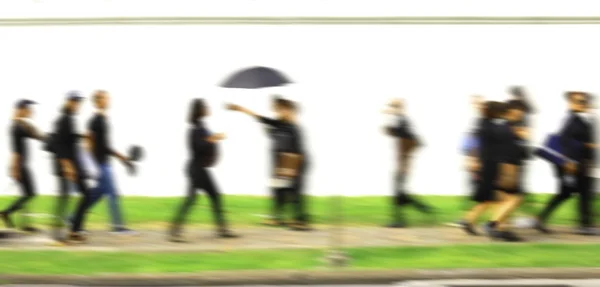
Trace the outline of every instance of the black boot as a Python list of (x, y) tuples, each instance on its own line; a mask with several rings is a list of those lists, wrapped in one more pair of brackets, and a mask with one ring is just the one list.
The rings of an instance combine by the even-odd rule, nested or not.
[(542, 221), (538, 220), (535, 224), (534, 229), (542, 233), (547, 234), (551, 234), (552, 232), (551, 230), (547, 229)]
[(15, 225), (11, 218), (9, 214), (5, 212), (1, 212), (3, 213), (0, 213), (0, 218), (4, 223), (7, 228), (11, 228), (11, 229), (15, 228)]
[(402, 221), (402, 217), (398, 206), (394, 206), (393, 209), (393, 219), (392, 223), (386, 225), (386, 227), (391, 228), (402, 228), (407, 227), (403, 219)]
[(469, 235), (471, 235), (475, 236), (479, 235), (475, 230), (472, 224), (469, 223), (465, 220), (461, 220), (460, 222), (459, 220), (459, 224), (464, 231)]
[(228, 229), (226, 227), (222, 227), (218, 229), (217, 233), (218, 237), (223, 238), (238, 238), (239, 236), (233, 233)]
[(518, 237), (515, 233), (508, 231), (496, 231), (495, 235), (497, 238), (498, 239), (507, 242), (520, 242), (524, 241), (522, 238)]

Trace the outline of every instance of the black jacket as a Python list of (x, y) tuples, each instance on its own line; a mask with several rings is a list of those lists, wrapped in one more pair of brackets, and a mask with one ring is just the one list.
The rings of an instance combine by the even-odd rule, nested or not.
[(202, 122), (198, 122), (193, 128), (191, 128), (188, 134), (188, 146), (191, 157), (191, 162), (188, 170), (192, 171), (201, 168), (205, 168), (213, 166), (216, 164), (218, 157), (218, 144), (207, 141), (208, 137), (211, 135), (210, 131), (206, 128)]
[(62, 167), (59, 161), (64, 159), (69, 160), (72, 162), (78, 174), (82, 174), (83, 170), (78, 158), (79, 141), (82, 136), (76, 132), (74, 119), (72, 113), (63, 110), (63, 113), (55, 123), (55, 132), (53, 136), (53, 149), (55, 161), (55, 173), (60, 176), (62, 173)]
[[(595, 159), (595, 154), (594, 149), (587, 148), (584, 144), (596, 142), (594, 132), (595, 124), (593, 119), (587, 120), (575, 113), (571, 113), (562, 129), (561, 129), (560, 134), (561, 140), (566, 144), (563, 144), (565, 155), (579, 163), (588, 162), (593, 162)], [(574, 146), (567, 143), (570, 141), (575, 141), (581, 144), (581, 146)]]
[(478, 130), (478, 134), (480, 145), (479, 155), (482, 162), (496, 163), (506, 163), (518, 165), (521, 161), (521, 155), (516, 142), (514, 134), (507, 123), (501, 123), (486, 119), (480, 122), (480, 126)]

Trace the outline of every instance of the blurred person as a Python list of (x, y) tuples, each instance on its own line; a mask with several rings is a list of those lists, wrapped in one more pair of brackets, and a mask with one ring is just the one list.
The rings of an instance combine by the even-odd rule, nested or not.
[[(59, 245), (71, 241), (78, 243), (86, 242), (87, 237), (82, 233), (87, 209), (91, 198), (89, 190), (86, 180), (86, 172), (79, 158), (80, 148), (80, 141), (81, 135), (77, 133), (74, 116), (79, 110), (83, 97), (77, 92), (69, 92), (65, 103), (62, 109), (62, 114), (55, 123), (55, 133), (50, 140), (49, 148), (54, 154), (54, 161), (55, 173), (58, 178), (60, 195), (58, 199), (53, 237)], [(81, 196), (79, 203), (77, 207), (70, 227), (71, 231), (66, 238), (61, 235), (61, 228), (67, 213), (70, 185), (74, 185)]]
[(118, 158), (128, 169), (131, 174), (133, 171), (133, 163), (126, 157), (118, 152), (112, 147), (110, 139), (110, 127), (107, 115), (110, 97), (108, 92), (100, 90), (93, 93), (93, 101), (96, 109), (96, 113), (89, 123), (85, 142), (85, 146), (87, 150), (92, 157), (93, 163), (98, 166), (97, 185), (91, 191), (91, 197), (88, 208), (89, 211), (103, 196), (108, 196), (109, 204), (109, 211), (112, 222), (112, 232), (116, 234), (135, 234), (135, 232), (125, 227), (122, 218), (121, 211), (119, 205), (119, 198), (113, 177), (112, 167), (110, 161), (111, 156)]
[[(568, 101), (569, 115), (559, 134), (565, 148), (564, 153), (573, 161), (568, 161), (562, 166), (555, 165), (556, 174), (559, 182), (559, 191), (548, 203), (538, 217), (537, 230), (544, 233), (550, 233), (550, 230), (545, 227), (545, 223), (555, 209), (570, 198), (572, 194), (579, 194), (578, 210), (580, 218), (579, 226), (577, 233), (583, 235), (596, 235), (600, 233), (594, 228), (593, 217), (593, 198), (594, 194), (593, 187), (594, 179), (592, 174), (596, 155), (597, 143), (595, 136), (596, 121), (589, 112), (591, 105), (591, 99), (589, 94), (582, 92), (567, 92), (566, 97)], [(577, 142), (581, 147), (570, 146), (567, 142)]]
[[(520, 121), (511, 123), (514, 126), (519, 126), (527, 130), (531, 133), (532, 126), (531, 119), (536, 110), (524, 87), (518, 86), (513, 86), (508, 88), (508, 91), (511, 97), (510, 101), (519, 101), (524, 111), (523, 116)], [(527, 215), (535, 218), (538, 212), (535, 208), (535, 204), (536, 202), (534, 196), (525, 189), (523, 189), (523, 203), (521, 206), (521, 210)], [(532, 151), (530, 147), (530, 140), (522, 139), (520, 143), (522, 150), (523, 163), (525, 163), (532, 158)], [(521, 180), (522, 187), (526, 186), (526, 178), (527, 165), (524, 164), (519, 167), (519, 177)]]
[[(482, 96), (478, 95), (471, 96), (471, 106), (474, 112), (474, 121), (466, 137), (463, 142), (461, 147), (465, 162), (465, 169), (468, 174), (469, 185), (471, 188), (470, 194), (461, 202), (462, 204), (463, 210), (469, 210), (472, 206), (472, 200), (473, 196), (477, 190), (480, 179), (480, 168), (481, 164), (479, 158), (479, 141), (477, 135), (477, 129), (480, 125), (480, 122), (485, 112), (485, 103)], [(456, 223), (451, 223), (448, 225), (455, 227), (462, 227), (464, 223), (461, 219)]]
[(511, 242), (522, 241), (517, 235), (507, 230), (506, 225), (506, 221), (510, 216), (520, 205), (522, 201), (524, 188), (522, 184), (522, 175), (521, 171), (526, 155), (524, 150), (526, 147), (521, 143), (529, 138), (529, 132), (523, 125), (523, 119), (526, 109), (525, 104), (519, 100), (511, 100), (503, 106), (505, 106), (502, 113), (503, 123), (498, 126), (499, 142), (500, 148), (497, 152), (501, 153), (502, 159), (499, 163), (499, 175), (497, 179), (496, 193), (498, 198), (497, 209), (491, 219), (485, 226), (486, 232), (493, 238)]
[[(463, 148), (463, 154), (465, 155), (466, 169), (469, 174), (469, 181), (472, 188), (472, 194), (474, 193), (478, 185), (480, 177), (479, 173), (480, 169), (479, 154), (479, 142), (477, 136), (477, 130), (482, 120), (483, 113), (485, 113), (485, 103), (482, 96), (474, 95), (471, 102), (472, 108), (475, 113), (474, 124), (468, 134), (467, 142), (464, 143)], [(469, 204), (469, 201), (465, 201), (465, 205)], [(473, 196), (469, 197), (469, 199)]]
[(218, 187), (215, 182), (209, 169), (216, 164), (218, 157), (218, 148), (217, 143), (225, 138), (224, 134), (214, 134), (209, 131), (203, 122), (204, 118), (210, 115), (210, 111), (203, 99), (194, 99), (191, 103), (188, 120), (191, 127), (188, 134), (188, 147), (190, 151), (191, 158), (187, 166), (187, 175), (189, 180), (186, 199), (178, 210), (169, 230), (169, 240), (175, 242), (187, 242), (182, 236), (182, 227), (192, 206), (194, 205), (197, 199), (197, 190), (202, 189), (210, 199), (214, 219), (217, 229), (218, 236), (222, 238), (233, 238), (238, 236), (229, 231), (224, 215), (222, 197)]
[(477, 140), (479, 143), (479, 163), (475, 162), (479, 171), (479, 180), (477, 188), (472, 197), (477, 204), (468, 211), (461, 222), (461, 226), (466, 233), (470, 235), (478, 235), (473, 226), (481, 215), (489, 209), (495, 207), (496, 195), (496, 183), (499, 172), (499, 166), (502, 161), (502, 150), (505, 143), (505, 139), (501, 135), (504, 107), (503, 103), (493, 101), (485, 102), (484, 115), (477, 128)]
[[(29, 121), (33, 114), (32, 105), (36, 103), (30, 100), (22, 99), (16, 105), (10, 131), (10, 135), (12, 155), (10, 166), (10, 177), (19, 185), (21, 192), (21, 196), (7, 208), (0, 212), (0, 217), (8, 228), (16, 227), (11, 218), (12, 214), (25, 208), (28, 203), (36, 196), (36, 192), (34, 176), (30, 171), (29, 164), (30, 153), (28, 148), (27, 139), (36, 139), (40, 141), (45, 141), (45, 136), (36, 129)], [(30, 232), (38, 232), (39, 230), (30, 225), (28, 221), (24, 217), (24, 224), (21, 228), (25, 231)]]
[(407, 205), (411, 204), (424, 214), (432, 214), (432, 208), (428, 205), (418, 200), (413, 196), (409, 195), (405, 187), (410, 168), (410, 164), (414, 151), (423, 144), (421, 142), (412, 129), (411, 125), (404, 111), (405, 106), (403, 100), (399, 99), (394, 99), (389, 104), (386, 113), (392, 116), (392, 125), (384, 127), (384, 130), (386, 134), (397, 139), (397, 166), (394, 179), (394, 192), (392, 208), (392, 222), (387, 226), (393, 228), (401, 228), (407, 226), (402, 214), (400, 208)]
[(272, 211), (273, 218), (265, 223), (268, 225), (281, 226), (285, 225), (283, 214), (287, 198), (291, 196), (295, 211), (294, 221), (288, 226), (292, 229), (302, 231), (310, 230), (308, 218), (305, 208), (305, 197), (303, 188), (308, 164), (306, 153), (304, 146), (302, 133), (297, 120), (297, 115), (298, 109), (296, 104), (290, 100), (275, 96), (273, 100), (273, 109), (276, 115), (275, 119), (265, 117), (257, 114), (243, 107), (236, 105), (228, 105), (228, 109), (244, 113), (251, 116), (270, 128), (270, 136), (273, 141), (273, 149), (272, 158), (273, 166), (271, 187), (274, 200)]

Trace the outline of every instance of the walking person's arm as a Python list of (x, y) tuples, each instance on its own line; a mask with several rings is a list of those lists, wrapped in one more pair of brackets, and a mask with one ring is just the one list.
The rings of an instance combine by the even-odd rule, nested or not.
[(20, 181), (20, 157), (21, 157), (19, 153), (15, 152), (13, 152), (10, 166), (10, 176), (16, 181)]
[(32, 124), (22, 120), (18, 119), (17, 120), (18, 122), (27, 132), (28, 137), (38, 140), (42, 141), (46, 140), (47, 136), (34, 127)]

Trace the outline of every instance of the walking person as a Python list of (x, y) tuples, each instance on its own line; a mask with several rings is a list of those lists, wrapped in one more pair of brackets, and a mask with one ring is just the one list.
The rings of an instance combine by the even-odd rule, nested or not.
[(117, 234), (136, 234), (133, 230), (128, 229), (124, 224), (119, 204), (119, 196), (113, 178), (114, 178), (110, 161), (111, 157), (116, 157), (124, 164), (130, 173), (134, 170), (133, 163), (126, 157), (115, 150), (111, 145), (110, 128), (107, 113), (109, 106), (110, 97), (108, 92), (100, 90), (95, 92), (93, 96), (93, 101), (96, 109), (96, 113), (90, 121), (88, 125), (88, 131), (86, 137), (86, 146), (94, 161), (98, 167), (97, 185), (90, 191), (91, 197), (88, 208), (89, 211), (102, 197), (107, 196), (109, 205), (109, 211), (112, 222), (112, 233)]
[[(15, 225), (11, 218), (12, 214), (25, 208), (26, 206), (36, 195), (35, 181), (34, 176), (29, 167), (29, 160), (30, 156), (27, 139), (36, 139), (41, 141), (45, 140), (45, 136), (36, 129), (29, 121), (33, 114), (32, 105), (36, 103), (26, 99), (18, 101), (16, 105), (10, 131), (10, 135), (12, 154), (10, 166), (10, 175), (13, 180), (18, 183), (21, 191), (21, 196), (11, 205), (2, 211), (0, 211), (0, 217), (4, 222), (7, 227), (14, 229)], [(21, 230), (28, 232), (38, 232), (39, 230), (31, 225), (25, 216)]]
[[(77, 133), (74, 116), (79, 110), (83, 97), (76, 92), (70, 92), (62, 109), (62, 114), (55, 124), (55, 133), (47, 148), (54, 153), (54, 159), (55, 173), (58, 177), (59, 189), (60, 194), (58, 200), (56, 208), (56, 213), (53, 236), (57, 244), (63, 244), (67, 241), (72, 241), (78, 243), (86, 242), (86, 236), (82, 233), (87, 209), (91, 198), (86, 181), (85, 172), (78, 157), (80, 147), (79, 143), (81, 135)], [(67, 208), (70, 190), (70, 185), (74, 185), (81, 196), (80, 200), (75, 211), (70, 229), (70, 233), (65, 237), (60, 232), (67, 214)]]
[(277, 118), (273, 119), (261, 116), (243, 107), (236, 105), (229, 105), (228, 108), (233, 111), (242, 112), (255, 118), (261, 123), (267, 125), (270, 129), (271, 138), (274, 142), (272, 155), (273, 169), (272, 191), (274, 200), (272, 210), (273, 218), (265, 223), (268, 225), (279, 226), (286, 225), (282, 215), (288, 198), (291, 197), (295, 212), (294, 221), (288, 225), (291, 229), (299, 231), (306, 231), (310, 230), (309, 221), (306, 209), (304, 190), (304, 183), (308, 166), (307, 154), (304, 146), (302, 133), (297, 120), (297, 105), (293, 101), (278, 97), (274, 97), (273, 104), (273, 108)]
[(525, 104), (519, 100), (510, 100), (505, 106), (503, 114), (503, 123), (498, 126), (498, 135), (503, 141), (498, 144), (502, 145), (498, 151), (502, 157), (499, 167), (499, 175), (497, 179), (496, 192), (498, 198), (497, 209), (491, 219), (485, 226), (486, 231), (491, 238), (512, 242), (521, 241), (523, 240), (515, 234), (507, 230), (507, 221), (512, 214), (520, 205), (523, 199), (524, 189), (522, 182), (522, 169), (526, 156), (525, 145), (524, 147), (523, 142), (528, 140), (529, 132), (523, 124), (523, 118), (526, 111)]
[[(532, 151), (530, 147), (530, 140), (526, 139), (521, 139), (519, 143), (521, 147), (522, 155), (522, 164), (519, 169), (519, 177), (523, 193), (523, 202), (520, 208), (526, 216), (535, 218), (538, 212), (535, 207), (535, 198), (527, 189), (527, 183), (526, 178), (528, 166), (526, 163), (532, 158)], [(531, 134), (532, 127), (532, 123), (531, 119), (536, 111), (536, 109), (527, 94), (524, 88), (519, 86), (509, 87), (509, 94), (512, 96), (508, 103), (518, 101), (523, 111), (523, 115), (519, 121), (511, 122), (510, 125), (514, 127), (519, 127), (526, 130)], [(528, 222), (532, 222), (530, 219)]]
[(189, 180), (187, 194), (185, 200), (176, 214), (169, 231), (170, 241), (177, 242), (187, 242), (182, 236), (183, 225), (191, 208), (195, 203), (197, 199), (197, 192), (199, 189), (205, 192), (210, 200), (213, 214), (217, 229), (218, 236), (225, 238), (233, 238), (237, 236), (228, 229), (226, 221), (224, 217), (223, 205), (220, 192), (213, 178), (209, 169), (216, 164), (218, 157), (218, 148), (217, 143), (225, 138), (225, 134), (213, 134), (208, 130), (203, 121), (205, 117), (209, 116), (210, 112), (208, 107), (202, 99), (194, 99), (191, 104), (188, 121), (191, 126), (188, 136), (188, 146), (191, 154), (191, 158), (187, 166), (187, 174)]
[(480, 179), (477, 185), (477, 189), (474, 193), (472, 198), (477, 204), (468, 211), (461, 222), (462, 227), (465, 232), (470, 235), (478, 235), (474, 228), (474, 224), (483, 213), (495, 206), (497, 181), (499, 172), (499, 166), (503, 160), (502, 156), (503, 154), (502, 150), (506, 144), (506, 139), (501, 136), (502, 117), (504, 113), (504, 106), (501, 102), (491, 102), (485, 104), (485, 111), (483, 119), (479, 123), (477, 130), (477, 139), (479, 143), (479, 158), (478, 167)]
[[(469, 181), (472, 188), (471, 195), (475, 193), (480, 180), (479, 170), (480, 172), (479, 151), (479, 144), (477, 136), (477, 129), (480, 125), (484, 111), (485, 105), (481, 96), (476, 95), (472, 97), (472, 107), (475, 113), (474, 124), (470, 130), (468, 138), (469, 142), (465, 143), (463, 147), (463, 153), (466, 158), (466, 168), (469, 174)], [(466, 201), (464, 205), (470, 205), (470, 201)], [(472, 196), (467, 197), (472, 199)]]
[[(481, 165), (479, 155), (479, 140), (477, 136), (479, 127), (485, 113), (486, 104), (481, 96), (477, 95), (471, 96), (471, 106), (475, 114), (473, 124), (462, 143), (461, 152), (464, 156), (465, 164), (465, 169), (468, 174), (468, 182), (470, 189), (469, 195), (464, 198), (466, 199), (461, 201), (461, 209), (468, 210), (473, 207), (473, 197), (477, 190), (481, 177), (480, 173)], [(465, 224), (463, 220), (459, 220), (456, 222), (446, 224), (453, 227), (461, 227)]]
[(387, 113), (391, 114), (394, 118), (395, 125), (385, 127), (385, 132), (389, 135), (397, 139), (397, 168), (395, 172), (394, 183), (394, 193), (392, 207), (392, 222), (387, 226), (393, 228), (398, 228), (405, 227), (406, 224), (401, 212), (400, 208), (407, 205), (412, 205), (425, 214), (432, 214), (432, 208), (426, 204), (418, 200), (413, 196), (409, 195), (405, 187), (410, 168), (410, 163), (413, 153), (422, 144), (413, 131), (409, 121), (404, 112), (404, 102), (399, 99), (395, 99), (389, 105), (389, 109)]
[[(595, 136), (596, 123), (589, 113), (590, 104), (591, 100), (589, 94), (582, 92), (568, 92), (566, 96), (570, 111), (566, 122), (560, 131), (559, 135), (564, 148), (563, 152), (570, 160), (561, 166), (555, 166), (556, 173), (559, 183), (559, 191), (548, 203), (538, 218), (536, 229), (544, 233), (550, 233), (550, 230), (546, 228), (545, 223), (554, 210), (574, 194), (579, 196), (578, 210), (580, 219), (579, 226), (577, 233), (583, 235), (599, 235), (598, 230), (594, 229), (593, 216), (593, 198), (594, 194), (593, 185), (594, 178), (592, 174), (596, 155), (597, 143)], [(571, 142), (577, 143), (577, 146), (571, 146)]]

